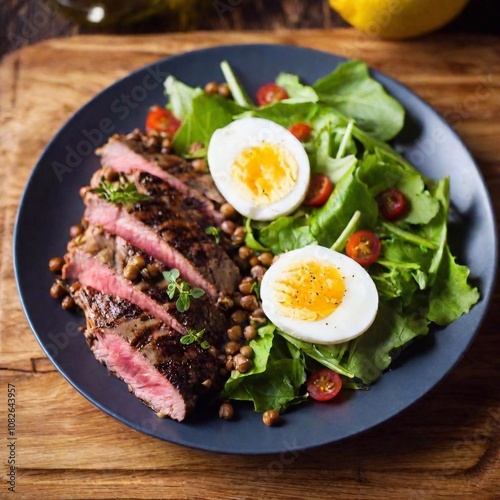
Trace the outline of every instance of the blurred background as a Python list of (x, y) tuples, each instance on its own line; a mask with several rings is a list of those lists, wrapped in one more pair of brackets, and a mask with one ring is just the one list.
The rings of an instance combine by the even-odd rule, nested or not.
[[(344, 27), (348, 25), (326, 0), (91, 0), (0, 0), (0, 57), (21, 47), (49, 38), (67, 36), (82, 33), (150, 33), (198, 30), (238, 30), (293, 29)], [(500, 0), (470, 0), (461, 14), (443, 28), (442, 32), (465, 33), (500, 34)], [(363, 5), (367, 0), (331, 0), (331, 4), (343, 4), (349, 10), (354, 4)], [(452, 3), (461, 0), (443, 0)], [(408, 0), (417, 3), (424, 0)]]

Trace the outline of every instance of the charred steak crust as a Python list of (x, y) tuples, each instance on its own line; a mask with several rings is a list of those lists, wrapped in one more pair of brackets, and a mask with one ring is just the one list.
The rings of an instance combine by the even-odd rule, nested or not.
[(120, 207), (105, 201), (90, 191), (84, 195), (84, 201), (87, 206), (85, 217), (92, 225), (102, 226), (109, 232), (117, 235), (172, 268), (178, 268), (182, 276), (194, 285), (202, 288), (214, 298), (219, 293), (233, 293), (240, 278), (239, 269), (220, 245), (213, 240), (196, 221), (187, 219), (183, 213), (162, 208), (155, 202), (143, 202), (127, 207)]
[[(142, 144), (142, 139), (134, 139), (136, 132), (127, 136), (115, 135), (104, 146), (97, 150), (97, 154), (101, 155), (103, 166), (112, 168), (118, 172), (126, 174), (138, 171), (148, 173), (163, 180), (186, 196), (197, 198), (201, 205), (203, 213), (212, 221), (219, 223), (225, 218), (216, 210), (212, 199), (205, 193), (214, 190), (219, 204), (224, 201), (216, 189), (210, 174), (201, 174), (193, 170), (186, 161), (177, 156), (158, 152), (153, 155), (147, 152)], [(190, 175), (177, 177), (174, 170), (170, 170), (171, 166), (184, 164)], [(200, 189), (197, 179), (202, 175), (206, 177)], [(211, 189), (203, 189), (206, 184)]]
[(66, 264), (63, 270), (63, 277), (81, 281), (83, 285), (91, 286), (104, 293), (108, 293), (131, 301), (137, 306), (166, 322), (173, 328), (183, 333), (191, 329), (198, 331), (204, 328), (211, 331), (225, 332), (228, 327), (228, 320), (222, 312), (205, 296), (192, 300), (189, 310), (185, 313), (178, 312), (174, 301), (169, 298), (166, 290), (167, 284), (161, 275), (153, 280), (145, 280), (134, 282), (125, 279), (121, 274), (126, 264), (126, 260), (136, 256), (141, 256), (147, 264), (153, 264), (161, 271), (165, 269), (161, 264), (120, 238), (108, 233), (101, 228), (89, 226), (84, 233), (73, 240), (68, 245), (68, 252), (65, 257)]
[[(219, 354), (227, 341), (227, 331), (232, 322), (215, 304), (216, 299), (236, 292), (240, 271), (230, 256), (236, 251), (229, 236), (222, 235), (220, 245), (206, 231), (208, 226), (223, 224), (224, 217), (216, 208), (225, 201), (216, 188), (203, 163), (197, 165), (171, 153), (168, 138), (135, 131), (127, 136), (115, 135), (99, 150), (104, 168), (96, 172), (91, 179), (91, 188), (97, 187), (104, 178), (109, 182), (131, 182), (150, 199), (135, 204), (123, 205), (111, 203), (99, 197), (92, 189), (82, 188), (81, 193), (86, 206), (84, 232), (69, 242), (61, 278), (77, 282), (68, 287), (71, 298), (84, 312), (86, 319), (85, 337), (95, 357), (128, 386), (130, 391), (159, 415), (182, 421), (200, 399), (207, 401), (214, 400), (223, 387), (226, 374), (225, 357)], [(189, 310), (182, 313), (177, 310), (174, 299), (169, 299), (162, 271), (178, 268), (182, 279), (205, 290), (206, 295), (191, 299)], [(188, 343), (182, 340), (186, 333), (201, 332), (202, 338)]]
[[(121, 175), (128, 182), (135, 184), (139, 192), (146, 195), (150, 198), (146, 204), (151, 212), (158, 212), (160, 216), (166, 210), (172, 213), (183, 214), (184, 218), (195, 222), (204, 228), (214, 223), (203, 213), (203, 203), (196, 197), (182, 193), (161, 179), (150, 174), (138, 171)], [(97, 188), (106, 174), (105, 169), (99, 169), (92, 177), (90, 185), (91, 188)]]
[[(186, 413), (193, 409), (199, 396), (215, 395), (221, 390), (224, 382), (220, 374), (220, 363), (212, 349), (204, 349), (197, 343), (185, 345), (180, 342), (182, 335), (151, 316), (146, 314), (139, 308), (121, 299), (107, 295), (86, 287), (82, 287), (73, 294), (75, 300), (85, 313), (87, 320), (86, 336), (93, 353), (100, 352), (103, 337), (116, 334), (126, 341), (131, 348), (132, 356), (140, 356), (147, 361), (150, 367), (160, 373), (177, 392), (184, 402)], [(154, 397), (154, 387), (148, 397), (148, 387), (140, 386), (142, 400), (162, 416), (170, 415), (172, 409), (155, 407), (153, 403)], [(109, 367), (118, 378), (128, 379), (130, 391), (137, 395), (138, 387), (134, 386), (125, 374), (131, 371), (126, 364), (128, 360), (124, 359), (123, 367), (116, 363)], [(203, 338), (213, 346), (220, 349), (224, 339), (222, 334), (207, 332)], [(102, 357), (100, 361), (107, 365), (106, 359)]]
[(163, 152), (162, 141), (153, 138), (143, 133), (139, 129), (126, 136), (120, 135), (113, 136), (112, 140), (118, 141), (127, 146), (135, 153), (143, 157), (149, 162), (156, 165), (169, 174), (174, 176), (191, 188), (202, 194), (207, 198), (218, 204), (224, 203), (224, 199), (216, 187), (211, 176), (208, 172), (198, 172), (193, 167), (192, 161), (186, 160), (174, 154)]

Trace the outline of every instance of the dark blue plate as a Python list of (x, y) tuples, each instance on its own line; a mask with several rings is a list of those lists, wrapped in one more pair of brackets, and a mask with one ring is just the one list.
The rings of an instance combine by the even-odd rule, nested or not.
[(445, 328), (437, 329), (408, 348), (392, 370), (386, 374), (367, 392), (344, 391), (344, 395), (330, 404), (307, 403), (286, 413), (284, 425), (274, 428), (263, 426), (260, 414), (254, 413), (250, 405), (238, 406), (238, 419), (229, 423), (214, 416), (199, 417), (184, 423), (161, 419), (129, 393), (124, 383), (108, 375), (106, 369), (95, 360), (78, 329), (84, 319), (64, 310), (48, 293), (53, 277), (46, 266), (51, 257), (64, 254), (70, 226), (79, 222), (84, 208), (77, 191), (86, 184), (100, 163), (92, 151), (113, 133), (126, 132), (143, 125), (149, 105), (164, 104), (163, 81), (169, 73), (190, 85), (203, 85), (210, 80), (223, 81), (218, 63), (227, 59), (252, 96), (261, 84), (272, 80), (282, 71), (298, 74), (305, 82), (311, 83), (329, 72), (345, 59), (330, 54), (289, 46), (244, 45), (216, 47), (169, 58), (135, 72), (103, 91), (72, 117), (47, 147), (32, 174), (21, 202), (15, 231), (15, 267), (18, 286), (25, 313), (42, 348), (65, 378), (82, 394), (105, 412), (135, 429), (165, 440), (192, 447), (220, 452), (254, 454), (299, 450), (337, 441), (369, 429), (399, 413), (427, 393), (452, 369), (467, 349), (479, 328), (491, 296), (496, 268), (496, 236), (492, 209), (485, 185), (478, 169), (466, 148), (454, 132), (436, 112), (402, 85), (376, 71), (372, 73), (407, 109), (406, 125), (396, 145), (412, 163), (430, 178), (451, 177), (451, 194), (453, 209), (449, 239), (454, 253), (470, 267), (472, 279), (479, 287), (483, 298), (471, 312)]

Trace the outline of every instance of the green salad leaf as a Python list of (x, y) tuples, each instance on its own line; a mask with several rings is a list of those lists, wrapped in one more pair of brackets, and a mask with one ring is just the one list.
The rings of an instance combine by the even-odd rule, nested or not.
[(234, 370), (225, 385), (223, 396), (231, 399), (253, 401), (255, 411), (262, 412), (270, 409), (283, 410), (290, 405), (303, 401), (307, 396), (300, 393), (300, 388), (306, 379), (304, 356), (292, 344), (284, 343), (280, 337), (276, 335), (274, 324), (259, 328), (256, 339), (249, 342), (254, 351), (253, 365), (252, 369), (245, 373), (240, 373)]
[(318, 111), (318, 107), (311, 103), (306, 103), (302, 102), (296, 103), (289, 103), (285, 101), (280, 101), (265, 107), (247, 110), (242, 113), (235, 116), (235, 120), (246, 117), (254, 117), (267, 119), (273, 121), (286, 128), (298, 122), (302, 122), (309, 123)]
[[(295, 213), (267, 222), (246, 221), (246, 244), (256, 252), (269, 251), (278, 254), (313, 244), (320, 244), (342, 252), (351, 233), (359, 229), (372, 229), (381, 239), (381, 253), (376, 263), (366, 268), (376, 285), (380, 299), (378, 313), (374, 323), (364, 334), (350, 341), (334, 345), (317, 345), (301, 341), (268, 324), (258, 329), (257, 337), (248, 343), (254, 349), (253, 367), (246, 373), (232, 372), (223, 392), (225, 398), (253, 401), (256, 410), (283, 409), (306, 398), (303, 387), (307, 372), (320, 366), (330, 367), (342, 376), (346, 387), (366, 388), (380, 377), (400, 351), (416, 338), (427, 334), (431, 323), (445, 326), (467, 312), (479, 299), (479, 290), (469, 284), (469, 268), (456, 263), (447, 243), (447, 226), (449, 207), (449, 179), (431, 180), (420, 173), (387, 143), (403, 128), (405, 110), (369, 73), (368, 68), (361, 61), (352, 61), (341, 65), (312, 85), (304, 85), (296, 74), (280, 73), (275, 82), (285, 88), (289, 96), (286, 100), (262, 107), (253, 104), (227, 61), (220, 66), (234, 98), (227, 99), (192, 88), (169, 76), (166, 83), (170, 110), (183, 121), (174, 139), (174, 148), (185, 156), (192, 142), (208, 143), (214, 131), (240, 118), (249, 116), (265, 118), (287, 128), (299, 122), (308, 123), (313, 131), (304, 146), (310, 161), (312, 173), (327, 174), (336, 186), (325, 206), (315, 209), (300, 207)], [(405, 194), (409, 206), (403, 218), (391, 222), (383, 219), (378, 208), (377, 195), (393, 187)], [(207, 228), (215, 236), (215, 228)]]
[(470, 308), (479, 300), (479, 293), (477, 288), (470, 286), (467, 281), (470, 271), (466, 266), (457, 264), (447, 245), (443, 251), (443, 256), (430, 296), (430, 309), (427, 317), (431, 321), (439, 325), (446, 325), (456, 320), (463, 314), (469, 312)]
[(331, 247), (342, 233), (356, 211), (361, 213), (358, 227), (365, 229), (374, 229), (378, 214), (378, 206), (374, 198), (371, 194), (367, 186), (359, 179), (358, 170), (353, 167), (349, 172), (345, 174), (337, 185), (333, 193), (324, 206), (316, 210), (312, 214), (310, 224), (312, 234), (322, 246)]
[(314, 103), (318, 101), (318, 96), (312, 87), (302, 84), (297, 75), (286, 73), (281, 73), (276, 80), (276, 84), (284, 88), (290, 97), (285, 101), (288, 103), (297, 103), (301, 102)]
[(370, 77), (367, 66), (360, 61), (352, 61), (339, 65), (333, 72), (317, 81), (313, 87), (321, 102), (328, 104), (346, 116), (354, 119), (360, 128), (382, 141), (390, 140), (400, 132), (404, 123), (404, 107), (395, 99), (388, 95), (380, 83)]
[(193, 101), (199, 95), (203, 94), (203, 90), (200, 88), (193, 88), (181, 82), (171, 75), (166, 78), (164, 86), (166, 94), (168, 98), (168, 104), (167, 106), (178, 119), (183, 120), (192, 113)]
[(185, 155), (189, 150), (191, 144), (197, 142), (207, 145), (212, 135), (216, 130), (225, 126), (233, 121), (233, 116), (240, 113), (244, 110), (233, 101), (224, 98), (220, 96), (210, 96), (202, 94), (195, 97), (191, 103), (192, 108), (190, 112), (183, 121), (181, 126), (174, 138), (173, 145), (178, 154)]
[(362, 335), (350, 341), (347, 350), (346, 368), (365, 384), (370, 384), (379, 378), (383, 371), (388, 368), (392, 360), (400, 351), (404, 347), (416, 337), (428, 333), (427, 320), (421, 319), (415, 322), (413, 317), (406, 317), (400, 314), (394, 309), (381, 301), (377, 316), (372, 326)]
[(300, 248), (316, 242), (316, 239), (313, 237), (307, 216), (302, 215), (296, 216), (282, 216), (272, 222), (261, 230), (259, 237), (261, 242), (275, 254), (279, 254), (288, 251)]

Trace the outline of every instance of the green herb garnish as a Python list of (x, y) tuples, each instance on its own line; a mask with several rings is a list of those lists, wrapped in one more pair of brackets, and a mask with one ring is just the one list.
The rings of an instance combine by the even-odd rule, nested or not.
[(219, 229), (214, 226), (210, 226), (205, 229), (205, 233), (208, 235), (213, 236), (214, 239), (217, 244), (220, 242), (220, 229)]
[(189, 345), (195, 342), (199, 344), (202, 349), (209, 349), (210, 345), (207, 341), (203, 339), (203, 334), (205, 333), (205, 329), (199, 330), (201, 331), (196, 332), (196, 330), (190, 329), (187, 334), (183, 336), (180, 340), (183, 345)]
[(197, 288), (192, 288), (188, 282), (179, 279), (180, 273), (178, 269), (174, 268), (174, 269), (162, 273), (168, 284), (167, 293), (170, 299), (172, 299), (177, 295), (178, 297), (176, 301), (176, 307), (179, 312), (184, 312), (189, 310), (191, 298), (199, 298), (205, 294), (204, 290)]
[(112, 203), (125, 205), (126, 204), (133, 204), (144, 201), (148, 201), (149, 197), (139, 192), (135, 184), (131, 182), (127, 182), (123, 176), (120, 176), (118, 183), (109, 182), (102, 178), (99, 186), (91, 191), (95, 193), (101, 198)]

